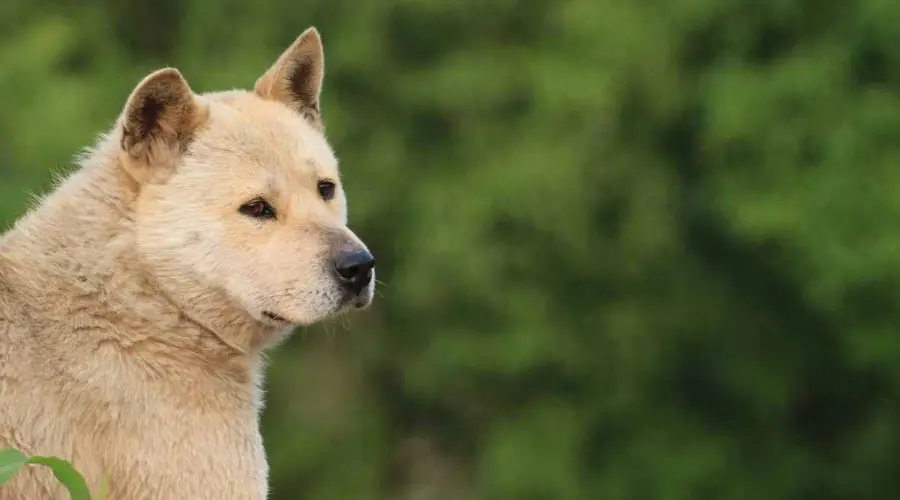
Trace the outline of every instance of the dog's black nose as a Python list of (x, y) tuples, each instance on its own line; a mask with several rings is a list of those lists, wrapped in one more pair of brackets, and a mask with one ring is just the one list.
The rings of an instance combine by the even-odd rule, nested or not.
[(336, 273), (340, 282), (357, 293), (369, 284), (373, 278), (376, 261), (370, 252), (364, 250), (362, 251), (356, 251), (342, 252), (337, 255), (334, 260), (334, 265)]

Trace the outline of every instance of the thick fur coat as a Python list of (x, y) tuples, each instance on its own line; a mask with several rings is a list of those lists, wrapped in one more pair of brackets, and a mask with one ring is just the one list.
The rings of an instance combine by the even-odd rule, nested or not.
[[(95, 492), (104, 478), (111, 500), (211, 499), (261, 499), (267, 496), (267, 465), (257, 417), (262, 405), (263, 352), (293, 328), (370, 304), (374, 290), (374, 258), (347, 225), (346, 200), (341, 187), (336, 159), (324, 135), (319, 103), (325, 63), (318, 31), (310, 28), (259, 78), (253, 90), (195, 94), (179, 71), (169, 68), (152, 73), (135, 87), (114, 127), (80, 159), (78, 168), (0, 239), (0, 448), (15, 447), (27, 454), (58, 456), (73, 461)], [(28, 466), (0, 489), (0, 500), (68, 499), (67, 495), (46, 467)]]

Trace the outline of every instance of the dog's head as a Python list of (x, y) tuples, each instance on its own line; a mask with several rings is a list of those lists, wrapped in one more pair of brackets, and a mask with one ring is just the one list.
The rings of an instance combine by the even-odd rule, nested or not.
[(324, 135), (319, 103), (324, 71), (323, 49), (318, 32), (313, 27), (305, 31), (257, 81), (254, 90), (195, 94), (180, 72), (172, 68), (156, 71), (141, 81), (129, 98), (120, 119), (122, 166), (139, 190), (134, 213), (138, 252), (154, 271), (169, 283), (183, 283), (190, 293), (223, 292), (258, 321), (274, 326), (307, 325), (347, 309), (367, 307), (373, 298), (375, 259), (359, 238), (347, 227), (347, 206), (336, 159)]

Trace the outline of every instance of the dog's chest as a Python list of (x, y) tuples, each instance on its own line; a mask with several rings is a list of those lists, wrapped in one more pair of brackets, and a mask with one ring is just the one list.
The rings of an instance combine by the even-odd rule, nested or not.
[(109, 500), (125, 499), (150, 500), (174, 498), (208, 499), (260, 499), (265, 497), (268, 469), (256, 418), (250, 413), (239, 415), (204, 414), (182, 409), (176, 412), (168, 412), (144, 419), (139, 428), (110, 433), (106, 442), (108, 447), (103, 454), (103, 468), (107, 471), (110, 495)]

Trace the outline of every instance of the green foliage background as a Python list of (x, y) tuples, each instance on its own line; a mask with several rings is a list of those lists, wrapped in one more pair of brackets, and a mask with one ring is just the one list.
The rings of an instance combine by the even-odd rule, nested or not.
[(373, 309), (349, 322), (301, 331), (273, 355), (264, 425), (275, 499), (665, 499), (896, 499), (900, 430), (900, 3), (883, 0), (819, 3), (808, 0), (493, 0), (306, 0), (155, 0), (35, 1), (0, 1), (0, 222), (8, 224), (24, 211), (31, 193), (47, 190), (53, 174), (71, 168), (71, 156), (111, 124), (133, 86), (153, 68), (176, 65), (198, 91), (248, 86), (305, 27), (316, 24), (324, 37), (327, 69), (323, 111), (344, 172), (353, 226), (374, 250), (384, 285)]

